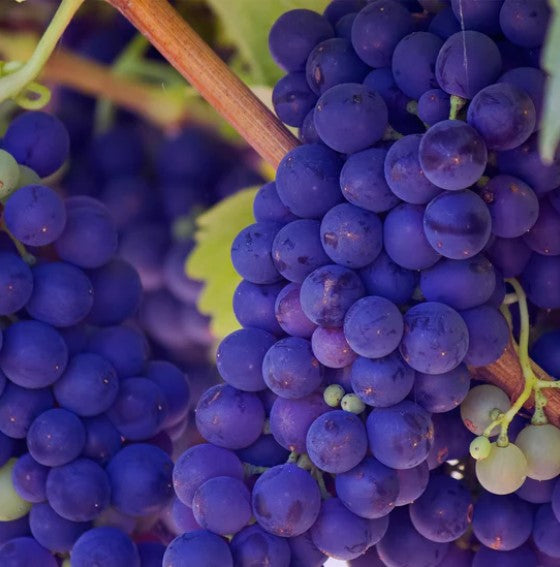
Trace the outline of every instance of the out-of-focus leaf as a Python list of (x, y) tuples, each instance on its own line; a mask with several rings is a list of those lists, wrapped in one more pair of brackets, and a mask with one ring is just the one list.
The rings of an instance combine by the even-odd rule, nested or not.
[(211, 317), (211, 330), (219, 340), (239, 327), (232, 308), (232, 300), (234, 292), (241, 279), (234, 269), (230, 257), (230, 251), (233, 240), (244, 227), (254, 222), (252, 203), (258, 188), (252, 188), (241, 191), (222, 201), (197, 218), (198, 227), (195, 236), (196, 245), (187, 262), (186, 271), (191, 278), (202, 280), (205, 284), (198, 301), (199, 311)]
[(542, 159), (548, 163), (552, 162), (560, 139), (560, 0), (550, 0), (552, 10), (551, 21), (542, 58), (543, 69), (549, 74), (546, 85), (545, 94), (545, 105), (542, 120), (542, 127), (539, 142)]
[(268, 34), (272, 25), (281, 14), (289, 10), (301, 8), (322, 12), (330, 0), (207, 0), (209, 4), (218, 16), (229, 40), (235, 45), (248, 67), (248, 71), (252, 84), (268, 85), (273, 86), (283, 74), (282, 70), (275, 64), (268, 50)]

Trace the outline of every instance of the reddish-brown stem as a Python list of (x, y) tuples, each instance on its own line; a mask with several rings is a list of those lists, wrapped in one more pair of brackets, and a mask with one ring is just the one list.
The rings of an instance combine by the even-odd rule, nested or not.
[(133, 24), (200, 93), (238, 132), (257, 152), (266, 161), (276, 168), (281, 160), (289, 150), (297, 146), (298, 142), (241, 80), (232, 73), (227, 66), (182, 18), (166, 0), (107, 0), (114, 6)]

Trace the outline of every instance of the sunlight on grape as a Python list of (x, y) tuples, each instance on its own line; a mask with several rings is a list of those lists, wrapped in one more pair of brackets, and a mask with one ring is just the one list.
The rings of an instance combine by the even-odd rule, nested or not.
[(347, 562), (329, 558), (325, 564), (324, 563), (325, 567), (347, 567), (348, 563)]

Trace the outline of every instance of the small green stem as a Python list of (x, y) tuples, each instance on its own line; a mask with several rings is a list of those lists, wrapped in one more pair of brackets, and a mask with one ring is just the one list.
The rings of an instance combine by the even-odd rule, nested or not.
[(12, 98), (17, 98), (26, 88), (39, 74), (55, 48), (59, 40), (72, 18), (83, 2), (85, 0), (62, 0), (53, 18), (28, 61), (12, 73), (0, 78), (0, 102)]
[(516, 293), (510, 293), (505, 296), (503, 301), (503, 305), (510, 305), (514, 304), (518, 302), (518, 298)]
[(332, 496), (327, 489), (325, 484), (323, 475), (322, 471), (314, 467), (311, 473), (317, 482), (323, 499), (330, 499)]
[(544, 408), (547, 402), (547, 399), (539, 386), (539, 382), (543, 382), (540, 379), (535, 386), (534, 395), (535, 393), (535, 409), (531, 421), (532, 425), (542, 425), (548, 423), (548, 420), (544, 412)]
[(560, 388), (560, 381), (538, 380), (537, 379), (535, 386), (537, 389), (552, 388)]
[(287, 461), (285, 462), (288, 464), (296, 464), (299, 458), (299, 453), (292, 451), (288, 457)]
[(404, 136), (393, 128), (389, 125), (386, 129), (382, 139), (385, 141), (399, 140)]
[(456, 95), (451, 95), (450, 100), (450, 107), (449, 120), (456, 120), (459, 113), (464, 106), (467, 102), (467, 100), (463, 98)]
[(0, 222), (0, 230), (6, 233), (11, 240), (20, 256), (28, 264), (33, 266), (36, 262), (36, 258), (32, 254), (28, 252), (25, 246), (18, 240), (14, 237), (8, 229), (3, 218)]

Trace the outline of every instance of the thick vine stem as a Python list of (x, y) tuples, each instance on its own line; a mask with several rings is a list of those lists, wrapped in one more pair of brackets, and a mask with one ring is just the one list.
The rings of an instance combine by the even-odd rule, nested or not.
[(297, 146), (298, 142), (241, 80), (232, 73), (227, 66), (182, 18), (166, 0), (107, 0), (115, 7), (133, 24), (200, 93), (239, 133), (262, 157), (275, 168), (287, 152)]

